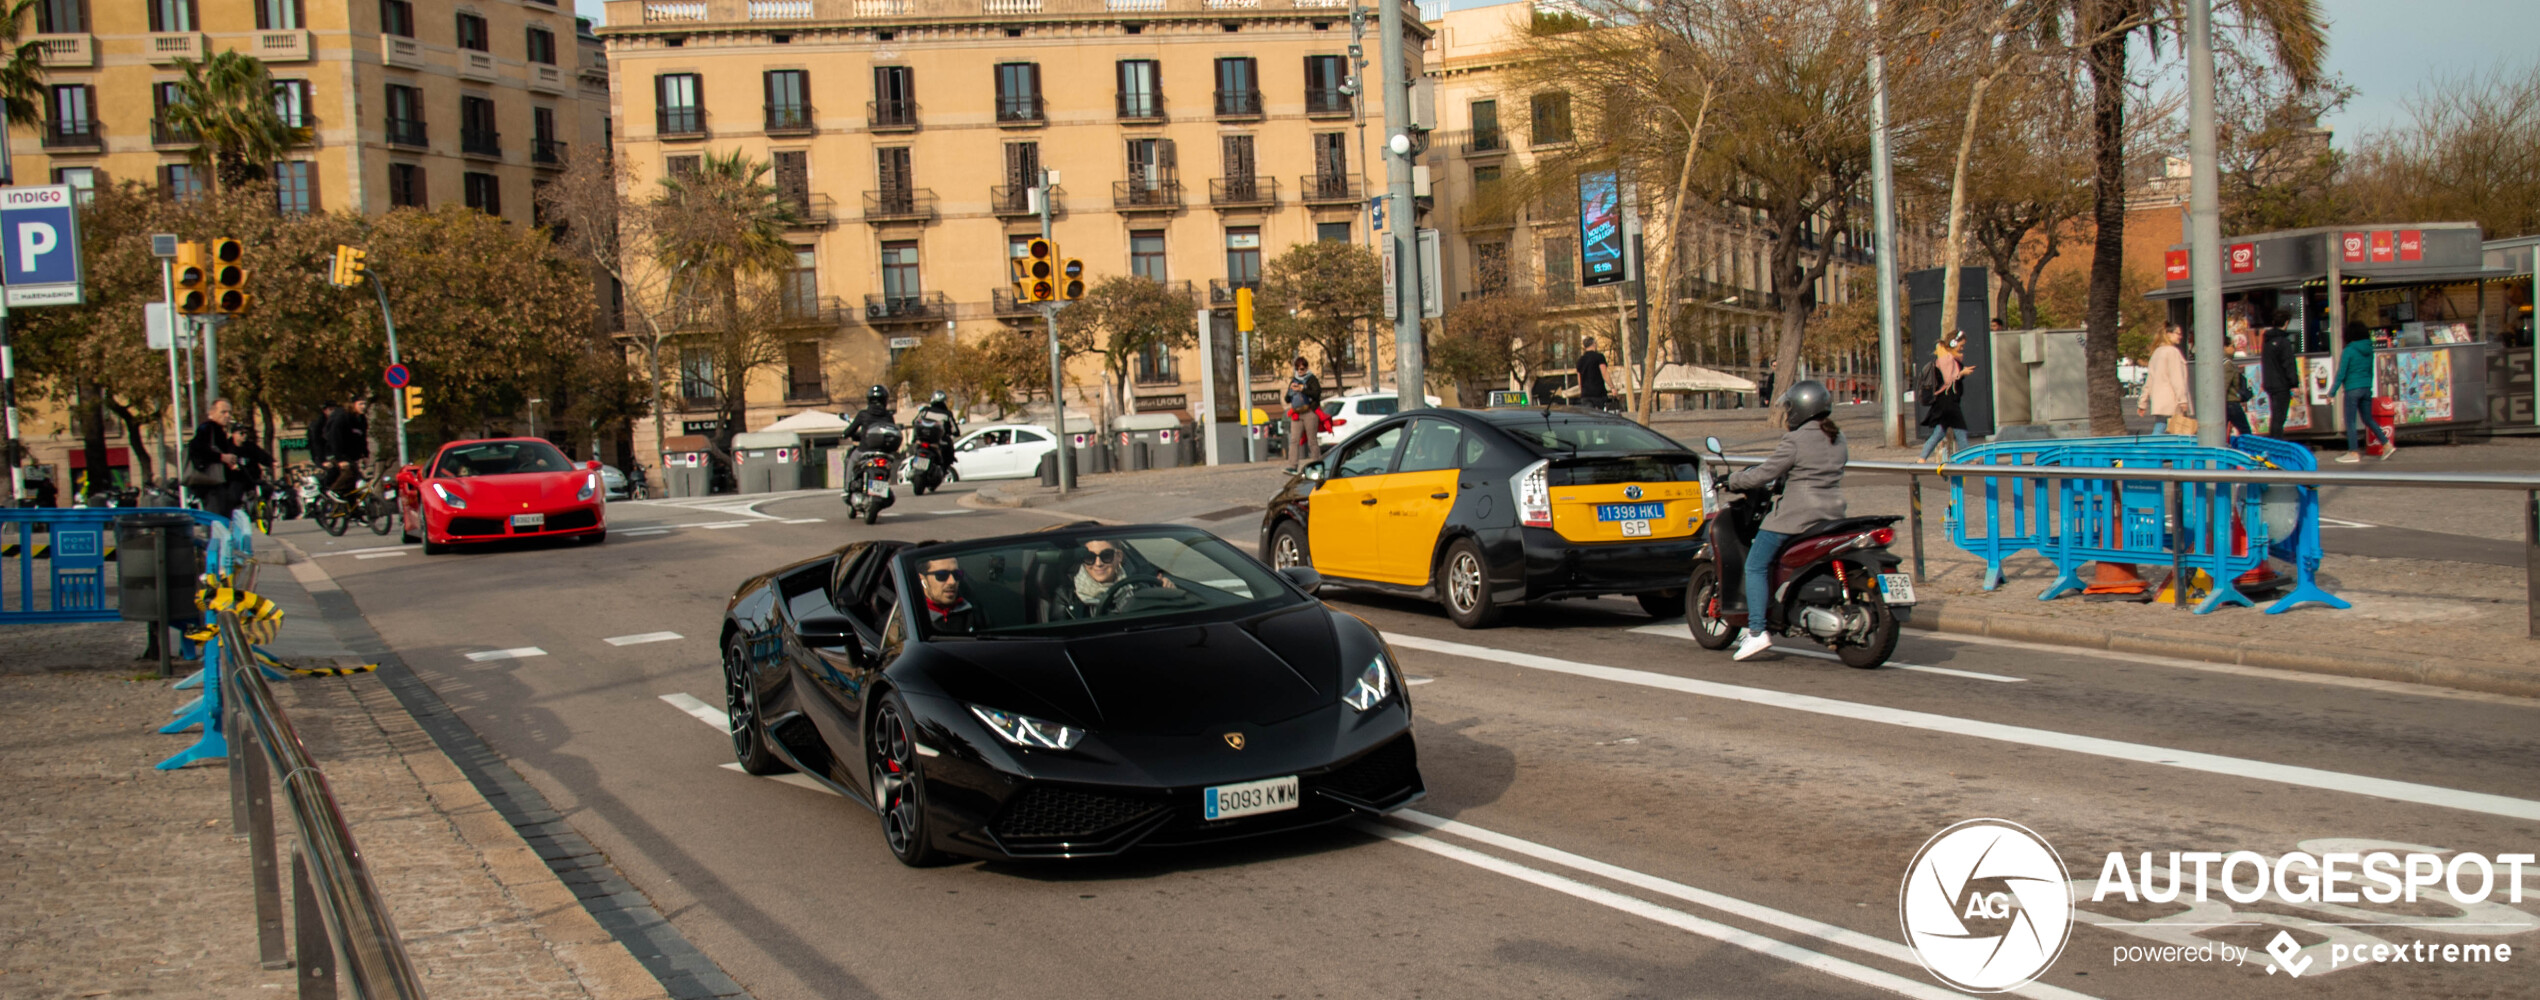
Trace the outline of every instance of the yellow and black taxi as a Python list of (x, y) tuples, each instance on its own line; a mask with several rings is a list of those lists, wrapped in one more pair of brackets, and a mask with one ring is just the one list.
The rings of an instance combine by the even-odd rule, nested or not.
[(1425, 409), (1384, 419), (1300, 471), (1269, 504), (1260, 531), (1262, 559), (1275, 567), (1307, 566), (1330, 584), (1415, 595), (1437, 600), (1460, 627), (1489, 626), (1505, 604), (1629, 593), (1654, 616), (1678, 615), (1704, 516), (1698, 455), (1663, 435), (1616, 415), (1571, 409), (1477, 410)]

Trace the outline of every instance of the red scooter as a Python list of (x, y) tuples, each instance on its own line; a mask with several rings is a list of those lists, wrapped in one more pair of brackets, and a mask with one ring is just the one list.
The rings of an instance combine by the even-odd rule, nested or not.
[[(1894, 652), (1902, 619), (1915, 601), (1912, 577), (1899, 571), (1900, 559), (1889, 551), (1898, 516), (1840, 518), (1786, 541), (1769, 574), (1771, 593), (1766, 595), (1768, 632), (1777, 636), (1805, 636), (1832, 649), (1846, 665), (1867, 669), (1880, 667)], [(1705, 463), (1704, 509), (1711, 514), (1686, 592), (1686, 616), (1693, 638), (1706, 649), (1719, 650), (1730, 646), (1748, 618), (1744, 589), (1746, 553), (1780, 494), (1781, 483), (1733, 493), (1727, 489), (1725, 462)], [(1715, 458), (1722, 455), (1718, 438), (1705, 439)]]

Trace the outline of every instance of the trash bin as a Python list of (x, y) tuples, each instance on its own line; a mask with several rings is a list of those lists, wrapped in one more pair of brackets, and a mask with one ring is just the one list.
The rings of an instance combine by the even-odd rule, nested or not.
[(128, 621), (158, 621), (166, 619), (180, 625), (200, 620), (193, 595), (203, 570), (203, 553), (196, 543), (194, 517), (184, 514), (141, 514), (121, 517), (115, 520), (120, 619)]
[(1068, 435), (1068, 445), (1071, 450), (1070, 460), (1075, 473), (1079, 475), (1111, 472), (1113, 463), (1111, 451), (1100, 436), (1089, 431), (1077, 431)]
[(788, 431), (742, 433), (735, 436), (733, 443), (736, 465), (737, 492), (746, 494), (790, 491), (802, 488), (804, 463), (801, 459), (801, 435)]
[(2377, 457), (2381, 455), (2389, 448), (2384, 442), (2395, 444), (2395, 429), (2400, 405), (2395, 397), (2375, 396), (2371, 403), (2371, 418), (2381, 431), (2382, 437), (2376, 441), (2370, 434), (2364, 434), (2366, 454)]
[(1115, 440), (1132, 470), (1172, 468), (1184, 465), (1182, 443), (1185, 437), (1180, 419), (1170, 413), (1127, 414), (1114, 420)]
[(665, 491), (668, 496), (676, 498), (699, 497), (710, 495), (712, 473), (708, 454), (701, 451), (673, 453), (665, 457), (663, 473)]

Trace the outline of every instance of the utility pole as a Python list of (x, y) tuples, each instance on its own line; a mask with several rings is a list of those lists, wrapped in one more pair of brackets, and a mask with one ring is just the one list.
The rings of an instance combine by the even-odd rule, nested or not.
[[(1064, 411), (1062, 359), (1056, 318), (1059, 305), (1055, 302), (1040, 304), (1046, 327), (1052, 402), (1052, 432), (1057, 445), (1054, 456), (1060, 494), (1064, 495), (1076, 485), (1071, 440), (1067, 431)], [(1039, 215), (1041, 236), (1044, 241), (1052, 240), (1052, 192), (1058, 180), (1058, 172), (1042, 168), (1039, 178)]]
[[(1875, 41), (1879, 31), (1879, 0), (1867, 0), (1874, 39), (1868, 70), (1872, 81), (1874, 250), (1878, 300), (1879, 387), (1884, 431), (1888, 445), (1899, 448), (1908, 444), (1902, 401), (1901, 347), (1897, 313), (1898, 281), (1893, 199), (1893, 166), (1889, 144), (1886, 82), (1883, 65), (1883, 43)], [(1944, 310), (1955, 307), (1944, 303)]]
[[(183, 441), (182, 411), (183, 395), (179, 380), (178, 353), (182, 327), (173, 288), (173, 264), (180, 238), (171, 234), (152, 236), (153, 251), (162, 264), (163, 293), (166, 302), (167, 336), (167, 363), (171, 395), (168, 418), (173, 434), (167, 441)], [(188, 502), (188, 488), (183, 486), (183, 476), (175, 477), (179, 485), (179, 502), (182, 506)]]
[[(369, 278), (377, 296), (383, 317), (383, 323), (391, 366), (401, 364), (393, 321), (383, 283), (377, 274), (372, 274)], [(397, 428), (398, 465), (402, 467), (409, 464), (407, 433), (407, 409), (403, 392), (401, 390), (396, 408)]]
[[(2231, 368), (2224, 343), (2214, 67), (2210, 0), (2189, 0), (2187, 7), (2187, 40), (2189, 59), (2191, 165), (2190, 206), (2192, 225), (2190, 262), (2194, 300), (2194, 346), (2197, 363), (2192, 370), (2192, 391), (2200, 446), (2223, 446), (2228, 428), (2225, 418), (2224, 379)], [(2332, 297), (2342, 291), (2331, 286)]]
[[(1405, 67), (1403, 0), (1380, 0), (1379, 22), (1384, 114), (1390, 134), (1386, 147), (1386, 170), (1390, 208), (1387, 231), (1396, 262), (1394, 287), (1384, 291), (1396, 301), (1395, 320), (1398, 401), (1402, 410), (1425, 407), (1425, 367), (1421, 340), (1423, 304), (1419, 285), (1421, 271), (1413, 190), (1410, 82)], [(1376, 359), (1368, 358), (1371, 375)]]

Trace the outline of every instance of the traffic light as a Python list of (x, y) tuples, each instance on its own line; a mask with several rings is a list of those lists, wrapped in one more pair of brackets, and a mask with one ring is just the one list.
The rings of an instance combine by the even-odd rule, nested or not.
[(1070, 257), (1064, 259), (1060, 269), (1059, 296), (1060, 300), (1071, 301), (1082, 298), (1086, 290), (1083, 265), (1080, 259)]
[(1016, 256), (1009, 259), (1010, 278), (1014, 299), (1020, 303), (1028, 303), (1034, 301), (1031, 294), (1030, 285), (1031, 280), (1028, 275), (1028, 257)]
[(331, 278), (332, 283), (340, 287), (351, 287), (360, 283), (366, 271), (366, 251), (346, 245), (337, 245)]
[(218, 238), (210, 243), (212, 297), (214, 310), (222, 314), (234, 315), (246, 312), (252, 300), (246, 289), (248, 273), (243, 260), (243, 244), (235, 238)]
[(1057, 249), (1049, 239), (1035, 238), (1027, 243), (1025, 256), (1022, 260), (1025, 301), (1048, 302), (1059, 299)]
[(211, 272), (206, 260), (205, 247), (199, 243), (189, 241), (178, 244), (173, 274), (177, 313), (196, 316), (211, 311)]
[(419, 386), (409, 385), (401, 390), (403, 397), (404, 415), (407, 420), (419, 419), (423, 412), (423, 393)]
[(1255, 329), (1254, 300), (1253, 290), (1248, 287), (1238, 287), (1235, 292), (1235, 319), (1236, 329), (1240, 331), (1250, 331)]

